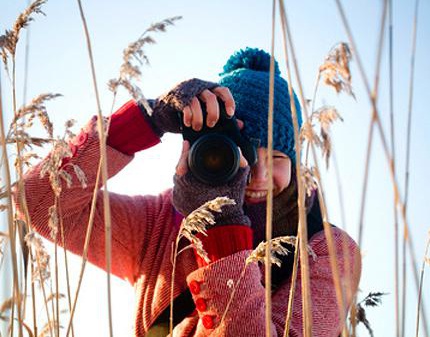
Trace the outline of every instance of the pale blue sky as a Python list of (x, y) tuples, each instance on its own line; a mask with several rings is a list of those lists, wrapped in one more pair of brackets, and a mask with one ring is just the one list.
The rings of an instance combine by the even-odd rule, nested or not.
[[(156, 97), (181, 80), (193, 77), (215, 80), (227, 58), (234, 51), (247, 45), (270, 50), (272, 5), (270, 1), (245, 0), (229, 1), (166, 0), (150, 1), (124, 0), (120, 1), (83, 1), (91, 34), (98, 79), (104, 113), (109, 113), (112, 97), (106, 86), (107, 81), (117, 75), (123, 47), (138, 37), (151, 23), (180, 14), (184, 18), (166, 33), (154, 35), (158, 43), (145, 48), (152, 65), (143, 68), (142, 90), (147, 97)], [(31, 26), (28, 99), (43, 92), (58, 92), (65, 96), (49, 104), (48, 108), (60, 134), (65, 119), (75, 118), (81, 126), (95, 113), (96, 109), (82, 27), (76, 1), (50, 1), (44, 8), (47, 17), (38, 16)], [(363, 268), (360, 299), (371, 291), (387, 292), (381, 307), (368, 310), (368, 315), (376, 336), (394, 336), (393, 197), (388, 167), (381, 149), (379, 134), (375, 133), (367, 198), (363, 247)], [(346, 229), (356, 239), (369, 123), (371, 111), (355, 61), (352, 65), (353, 85), (357, 100), (333, 93), (331, 89), (321, 89), (316, 101), (316, 107), (324, 104), (335, 105), (345, 120), (333, 126), (333, 136), (343, 189), (346, 223), (342, 225), (333, 162), (324, 176), (329, 205), (330, 221)], [(430, 121), (427, 104), (427, 84), (430, 78), (430, 53), (428, 41), (430, 33), (429, 2), (421, 2), (417, 45), (408, 216), (420, 268), (430, 225), (430, 221), (425, 211), (428, 206), (429, 135)], [(304, 1), (286, 2), (306, 98), (311, 98), (319, 65), (332, 46), (347, 39), (334, 1)], [(405, 141), (413, 9), (413, 1), (394, 1), (394, 99), (396, 138), (396, 151), (400, 188), (404, 195)], [(168, 135), (161, 145), (141, 155), (108, 185), (111, 189), (126, 194), (155, 193), (170, 186), (179, 148), (180, 138)], [(371, 86), (373, 81), (382, 4), (374, 0), (343, 2)], [(106, 336), (106, 308), (94, 299), (105, 296), (105, 275), (92, 267), (85, 277), (77, 315), (79, 336)], [(124, 282), (114, 280), (114, 327), (117, 335), (124, 335), (133, 324), (133, 291)], [(381, 74), (379, 108), (387, 139), (389, 135), (388, 85), (388, 55), (385, 47)], [(10, 26), (28, 1), (4, 0), (0, 4), (0, 28), (2, 32)], [(407, 337), (415, 333), (416, 296), (414, 287), (409, 285), (406, 330)], [(25, 35), (22, 35), (18, 56), (19, 97), (22, 101), (23, 58)], [(286, 76), (279, 22), (277, 22), (276, 53), (284, 76)], [(10, 109), (10, 86), (2, 68), (2, 82), (5, 110)], [(426, 305), (430, 306), (429, 289), (430, 281), (426, 276), (424, 290)], [(123, 92), (118, 99), (119, 105), (129, 98)]]

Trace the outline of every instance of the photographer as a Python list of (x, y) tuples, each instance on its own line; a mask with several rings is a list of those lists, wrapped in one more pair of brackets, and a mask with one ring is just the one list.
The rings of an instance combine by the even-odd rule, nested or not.
[[(237, 117), (242, 138), (258, 145), (256, 149), (256, 163), (251, 163), (253, 157), (242, 148), (235, 173), (222, 184), (205, 183), (191, 172), (188, 163), (191, 142), (184, 141), (182, 153), (175, 172), (173, 188), (155, 196), (127, 196), (110, 193), (112, 229), (112, 273), (128, 281), (135, 286), (137, 298), (135, 322), (135, 336), (164, 336), (168, 334), (170, 290), (172, 270), (172, 250), (183, 218), (207, 201), (219, 196), (226, 196), (235, 200), (236, 204), (223, 207), (222, 212), (216, 215), (216, 223), (201, 240), (211, 262), (207, 263), (191, 250), (186, 250), (178, 255), (174, 283), (174, 336), (221, 336), (240, 337), (265, 335), (265, 300), (263, 268), (255, 263), (249, 265), (236, 291), (224, 321), (220, 322), (232, 292), (231, 279), (236, 285), (251, 250), (264, 239), (268, 180), (267, 151), (267, 122), (270, 55), (262, 50), (247, 48), (232, 55), (225, 66), (219, 84), (194, 79), (183, 82), (166, 94), (151, 102), (153, 113), (147, 112), (140, 104), (130, 101), (111, 116), (107, 142), (107, 158), (109, 177), (115, 175), (132, 160), (135, 153), (158, 144), (165, 132), (178, 133), (187, 128), (197, 131), (214, 128), (223, 116), (223, 104), (228, 118)], [(276, 63), (275, 76), (273, 175), (273, 237), (297, 234), (298, 219), (293, 128), (287, 82), (282, 78)], [(82, 189), (75, 178), (73, 187), (64, 189), (60, 197), (65, 242), (58, 234), (58, 242), (74, 253), (82, 255), (95, 180), (99, 161), (99, 145), (95, 117), (70, 143), (73, 156), (63, 162), (63, 169), (72, 172), (69, 162), (78, 165), (85, 172), (89, 187)], [(309, 244), (317, 257), (310, 260), (310, 285), (312, 306), (313, 336), (339, 336), (347, 312), (339, 312), (318, 202), (316, 198), (310, 197), (306, 200)], [(49, 239), (48, 210), (54, 203), (54, 196), (47, 177), (39, 178), (41, 163), (26, 174), (26, 195), (33, 196), (27, 202), (33, 228)], [(359, 249), (353, 240), (338, 228), (332, 227), (346, 306), (350, 304), (358, 285), (361, 267)], [(283, 336), (289, 296), (293, 258), (292, 254), (283, 259), (282, 268), (272, 267), (272, 335)], [(89, 261), (101, 268), (105, 268), (105, 248), (102, 192), (98, 191), (96, 211), (88, 255)], [(290, 336), (301, 336), (303, 330), (300, 269), (294, 299)], [(301, 123), (299, 102), (294, 98)], [(182, 113), (182, 122), (178, 117), (178, 112)], [(342, 249), (347, 246), (346, 255)]]

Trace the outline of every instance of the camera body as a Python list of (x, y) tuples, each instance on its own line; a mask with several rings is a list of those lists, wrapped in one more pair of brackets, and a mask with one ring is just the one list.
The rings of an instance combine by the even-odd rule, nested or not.
[(254, 165), (257, 159), (256, 150), (252, 143), (241, 135), (237, 122), (236, 117), (231, 117), (227, 115), (224, 104), (220, 99), (218, 99), (219, 109), (219, 119), (216, 125), (211, 128), (207, 127), (206, 122), (206, 118), (207, 114), (204, 102), (201, 102), (203, 117), (203, 126), (200, 131), (196, 131), (189, 127), (182, 126), (183, 139), (189, 141), (191, 146), (188, 157), (188, 165), (193, 175), (200, 181), (206, 184), (214, 186), (225, 184), (235, 176), (240, 166), (240, 150), (250, 165)]

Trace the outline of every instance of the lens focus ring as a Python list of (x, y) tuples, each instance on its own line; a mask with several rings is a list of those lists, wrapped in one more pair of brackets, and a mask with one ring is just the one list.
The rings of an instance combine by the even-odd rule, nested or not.
[(224, 184), (233, 178), (239, 169), (240, 163), (240, 153), (237, 146), (230, 138), (218, 133), (212, 133), (200, 137), (191, 147), (188, 158), (188, 164), (191, 171), (196, 178), (202, 182), (209, 185), (220, 185)]

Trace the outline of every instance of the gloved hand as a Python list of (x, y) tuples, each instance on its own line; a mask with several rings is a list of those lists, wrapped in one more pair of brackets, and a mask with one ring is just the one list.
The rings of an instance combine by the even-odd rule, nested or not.
[(220, 97), (225, 103), (227, 113), (231, 116), (234, 114), (234, 100), (228, 88), (224, 87), (220, 87), (217, 83), (205, 81), (195, 78), (180, 83), (174, 88), (167, 93), (150, 102), (153, 109), (152, 116), (140, 105), (144, 115), (151, 123), (155, 132), (161, 137), (165, 132), (180, 133), (180, 128), (181, 122), (178, 112), (183, 112), (183, 122), (187, 127), (191, 126), (197, 131), (201, 129), (203, 121), (203, 117), (199, 99), (205, 102), (207, 111), (207, 125), (210, 127), (216, 124), (219, 116), (219, 109), (216, 97)]
[(224, 185), (218, 186), (210, 186), (202, 183), (196, 179), (188, 169), (187, 159), (189, 148), (189, 142), (184, 140), (184, 145), (180, 160), (177, 166), (174, 178), (173, 197), (173, 205), (182, 215), (186, 216), (209, 200), (213, 200), (217, 197), (225, 196), (236, 201), (236, 205), (228, 205), (222, 208), (222, 212), (214, 214), (215, 218), (216, 226), (223, 225), (242, 225), (251, 226), (249, 218), (245, 215), (243, 210), (244, 194), (249, 168), (245, 158), (241, 155), (240, 167), (238, 172), (234, 178)]

